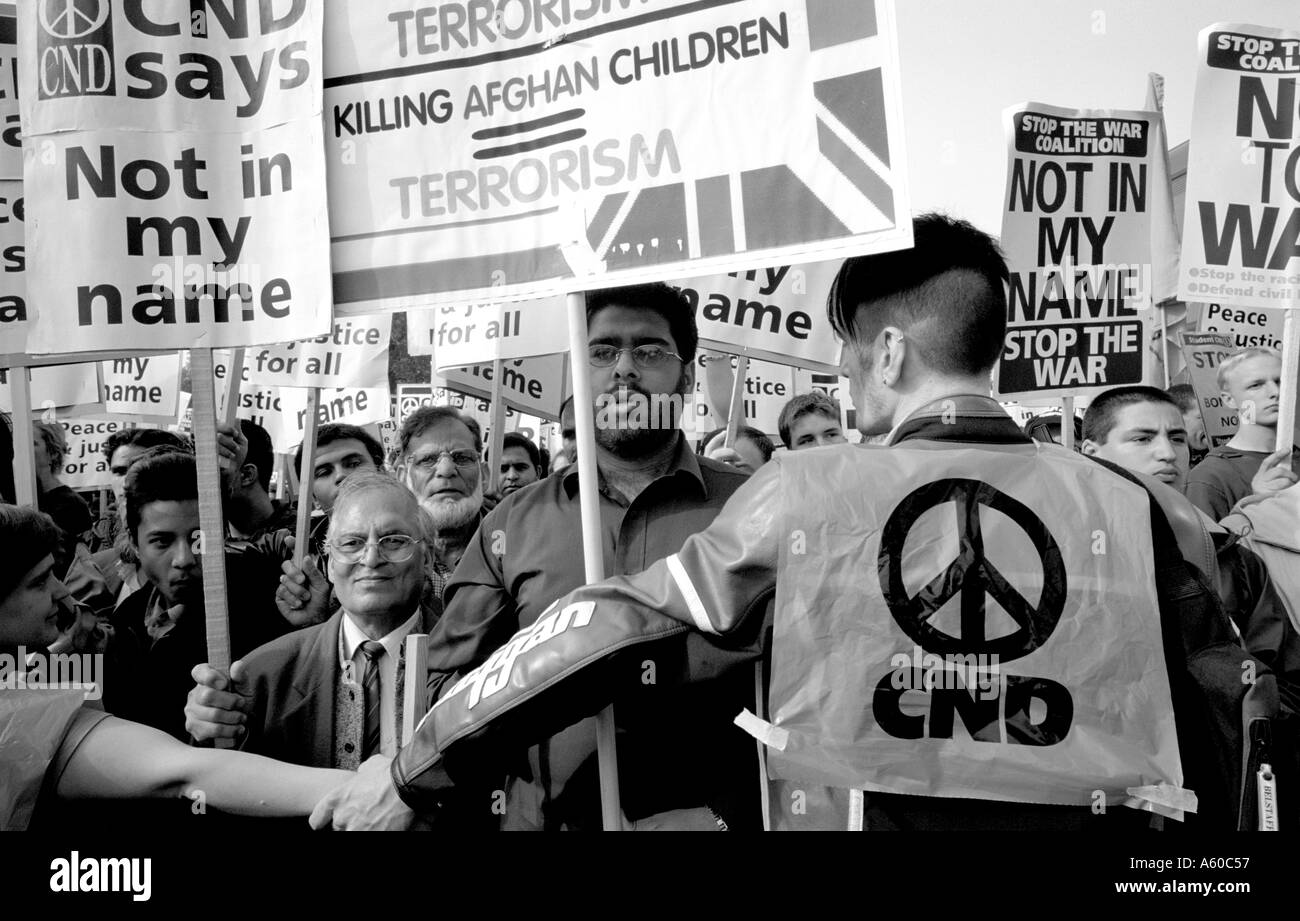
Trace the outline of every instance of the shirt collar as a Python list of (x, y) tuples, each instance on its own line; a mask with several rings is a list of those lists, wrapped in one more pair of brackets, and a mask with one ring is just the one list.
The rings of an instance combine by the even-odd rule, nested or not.
[[(346, 668), (352, 661), (359, 646), (369, 639), (353, 620), (350, 614), (345, 611), (341, 619), (341, 627), (339, 633), (339, 654), (341, 667)], [(404, 637), (415, 627), (420, 617), (420, 610), (417, 602), (415, 612), (406, 622), (379, 640), (387, 653), (395, 659), (399, 656)]]
[[(692, 478), (698, 483), (703, 498), (708, 499), (708, 489), (695, 453), (690, 450), (684, 434), (679, 431), (675, 435), (676, 445), (672, 460), (661, 478), (674, 477), (684, 473)], [(571, 500), (576, 494), (578, 489), (578, 463), (575, 461), (560, 474), (566, 494)], [(597, 467), (601, 489), (605, 484), (604, 476)]]
[[(890, 432), (887, 444), (894, 445), (910, 439), (924, 439), (960, 441), (970, 440), (994, 443), (1028, 443), (1033, 440), (1023, 433), (997, 401), (988, 396), (979, 394), (956, 394), (929, 402), (913, 411)], [(979, 426), (979, 431), (971, 431), (971, 422)]]

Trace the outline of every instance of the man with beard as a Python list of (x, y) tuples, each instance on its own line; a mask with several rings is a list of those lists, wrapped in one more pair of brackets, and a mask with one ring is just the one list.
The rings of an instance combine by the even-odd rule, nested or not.
[[(589, 372), (595, 401), (598, 484), (605, 568), (609, 575), (636, 573), (677, 551), (686, 537), (706, 527), (747, 476), (732, 467), (696, 456), (678, 427), (685, 394), (691, 393), (698, 335), (690, 307), (676, 291), (661, 283), (588, 293)], [(648, 665), (635, 691), (616, 707), (623, 811), (639, 827), (719, 828), (718, 816), (733, 828), (755, 827), (760, 823), (754, 743), (731, 723), (735, 714), (754, 700), (748, 671), (723, 681), (705, 682), (704, 693), (686, 698), (658, 683), (682, 662), (663, 661)], [(483, 663), (512, 633), (535, 622), (557, 598), (586, 582), (580, 536), (579, 471), (577, 465), (508, 496), (483, 521), (447, 587), (445, 613), (430, 640), (430, 685), (434, 697), (459, 675)], [(509, 829), (601, 828), (593, 721), (587, 719), (532, 749), (509, 783), (503, 825)], [(408, 449), (413, 487), (432, 513), (442, 492), (456, 487), (463, 468), (446, 452), (469, 447), (466, 431), (446, 412), (422, 411), (439, 425), (408, 422), (405, 431), (426, 433)], [(421, 461), (436, 457), (438, 477), (420, 478)], [(486, 811), (493, 805), (491, 789), (476, 799)]]
[(401, 453), (399, 463), (403, 480), (430, 518), (434, 529), (431, 565), (427, 575), (434, 595), (441, 600), (447, 583), (475, 533), (483, 514), (484, 495), (481, 472), (482, 443), (480, 430), (453, 408), (444, 406), (421, 407), (407, 418), (400, 433)]

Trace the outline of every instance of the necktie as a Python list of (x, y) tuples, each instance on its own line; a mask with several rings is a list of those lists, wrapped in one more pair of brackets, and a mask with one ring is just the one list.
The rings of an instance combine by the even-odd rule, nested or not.
[(364, 706), (363, 741), (361, 760), (365, 760), (381, 750), (381, 691), (380, 660), (386, 651), (380, 643), (373, 641), (366, 641), (359, 647), (366, 660), (363, 682)]

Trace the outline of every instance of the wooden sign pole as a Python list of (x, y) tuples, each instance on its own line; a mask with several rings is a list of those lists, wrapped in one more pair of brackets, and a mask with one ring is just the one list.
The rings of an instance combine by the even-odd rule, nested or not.
[(8, 375), (11, 390), (14, 451), (15, 496), (17, 505), (37, 508), (38, 483), (34, 463), (34, 429), (31, 417), (31, 402), (30, 373), (27, 367), (12, 367)]
[(498, 491), (499, 477), (496, 473), (501, 467), (506, 409), (503, 394), (504, 389), (502, 379), (504, 369), (502, 359), (496, 359), (493, 363), (493, 377), (491, 391), (491, 410), (487, 472), (489, 480), (484, 486), (484, 491), (494, 493)]
[(1061, 445), (1069, 450), (1076, 450), (1074, 421), (1075, 417), (1074, 396), (1064, 396), (1063, 401), (1061, 420)]
[[(1292, 450), (1295, 443), (1295, 428), (1298, 396), (1297, 391), (1300, 387), (1300, 308), (1286, 310), (1282, 338), (1282, 365), (1278, 423), (1274, 451)], [(1289, 464), (1292, 459), (1288, 456), (1283, 465)]]
[(200, 538), (198, 547), (202, 564), (208, 663), (213, 668), (228, 672), (231, 662), (226, 590), (227, 586), (224, 545), (225, 532), (219, 462), (212, 349), (196, 348), (191, 351), (191, 369), (193, 404), (192, 416), (194, 427), (200, 515)]
[(318, 426), (320, 394), (319, 387), (307, 388), (308, 401), (306, 410), (299, 479), (298, 502), (294, 555), (294, 566), (302, 570), (308, 549), (308, 539), (312, 508), (312, 491), (314, 459)]
[(417, 727), (426, 714), (426, 690), (428, 662), (427, 634), (412, 633), (407, 635), (404, 641), (405, 657), (405, 683), (403, 689), (403, 714), (400, 745), (404, 746), (410, 743)]
[(745, 424), (744, 393), (749, 360), (747, 356), (741, 354), (737, 359), (737, 363), (730, 401), (724, 446), (733, 449), (740, 427)]

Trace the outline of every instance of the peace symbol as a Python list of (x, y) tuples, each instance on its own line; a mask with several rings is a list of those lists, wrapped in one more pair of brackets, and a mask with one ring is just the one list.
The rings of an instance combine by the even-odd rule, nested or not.
[[(994, 655), (1004, 662), (1025, 656), (1045, 642), (1061, 618), (1067, 589), (1066, 572), (1060, 548), (1043, 522), (1027, 506), (984, 482), (960, 477), (931, 482), (913, 491), (893, 510), (883, 530), (878, 558), (880, 585), (890, 612), (905, 634), (925, 649), (938, 654), (956, 653)], [(955, 502), (959, 545), (957, 558), (912, 597), (904, 587), (902, 559), (904, 543), (913, 524), (928, 509), (945, 502)], [(1024, 530), (1038, 553), (1043, 573), (1043, 590), (1037, 606), (1030, 604), (986, 557), (979, 514), (982, 506), (999, 511)], [(985, 636), (986, 594), (994, 597), (1020, 628), (1010, 634), (991, 639)], [(931, 625), (930, 618), (958, 592), (960, 596), (960, 638), (948, 634)]]
[(98, 29), (106, 20), (110, 11), (108, 3), (101, 0), (43, 0), (40, 10), (41, 23), (48, 34), (67, 39), (73, 39), (83, 37)]

